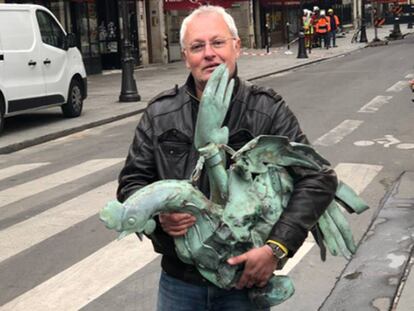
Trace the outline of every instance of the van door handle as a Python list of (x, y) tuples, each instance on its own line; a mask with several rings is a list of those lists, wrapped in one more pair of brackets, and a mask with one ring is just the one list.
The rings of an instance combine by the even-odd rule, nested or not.
[(47, 58), (48, 59), (46, 59), (42, 62), (45, 64), (50, 64), (51, 62), (51, 60)]
[(28, 63), (29, 66), (34, 66), (38, 63), (36, 62), (32, 60), (31, 59)]

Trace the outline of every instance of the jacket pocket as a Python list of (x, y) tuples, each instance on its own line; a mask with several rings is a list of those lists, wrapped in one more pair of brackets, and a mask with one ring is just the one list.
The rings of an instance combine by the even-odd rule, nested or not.
[(176, 130), (172, 130), (165, 133), (158, 138), (158, 143), (159, 171), (162, 179), (185, 179), (186, 166), (188, 160), (192, 145), (190, 138), (184, 134)]

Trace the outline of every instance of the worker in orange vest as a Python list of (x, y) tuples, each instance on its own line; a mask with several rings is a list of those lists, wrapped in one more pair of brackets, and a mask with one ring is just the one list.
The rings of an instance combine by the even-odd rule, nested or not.
[(337, 47), (336, 42), (336, 34), (338, 27), (339, 29), (340, 22), (338, 16), (334, 14), (334, 12), (332, 8), (331, 7), (328, 11), (328, 16), (330, 19), (330, 27), (331, 29), (329, 33), (329, 43), (333, 43), (331, 44), (333, 45), (329, 44), (330, 46), (331, 47)]
[(311, 16), (311, 24), (313, 28), (314, 34), (313, 32), (312, 45), (313, 48), (320, 47), (319, 42), (320, 44), (320, 40), (318, 35), (315, 31), (316, 29), (316, 25), (319, 19), (320, 11), (319, 7), (318, 6), (314, 6), (313, 9)]
[(320, 46), (322, 49), (322, 39), (324, 43), (324, 46), (327, 50), (329, 47), (329, 33), (331, 29), (329, 17), (325, 15), (325, 10), (321, 10), (320, 12), (320, 16), (316, 24), (315, 31), (318, 35), (320, 42)]

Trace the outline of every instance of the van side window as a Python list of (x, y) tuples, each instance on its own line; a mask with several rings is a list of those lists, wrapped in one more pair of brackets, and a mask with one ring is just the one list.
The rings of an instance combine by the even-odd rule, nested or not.
[(46, 44), (62, 49), (66, 48), (65, 47), (65, 34), (53, 18), (48, 13), (44, 11), (39, 10), (36, 12), (37, 20), (39, 25), (42, 41)]

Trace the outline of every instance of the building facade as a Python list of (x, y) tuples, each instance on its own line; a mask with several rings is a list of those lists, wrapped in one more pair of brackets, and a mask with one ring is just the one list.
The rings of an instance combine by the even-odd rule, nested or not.
[(67, 31), (76, 34), (78, 46), (81, 51), (88, 74), (92, 74), (108, 70), (121, 68), (121, 52), (123, 36), (122, 25), (122, 19), (119, 6), (122, 1), (127, 5), (129, 31), (133, 57), (137, 66), (153, 63), (166, 63), (181, 60), (181, 50), (179, 42), (179, 30), (183, 19), (194, 9), (203, 4), (222, 5), (234, 18), (238, 28), (243, 47), (254, 48), (261, 48), (285, 44), (296, 36), (300, 27), (300, 18), (303, 7), (311, 9), (315, 4), (326, 10), (331, 6), (344, 23), (352, 22), (352, 12), (358, 15), (357, 7), (362, 0), (216, 0), (45, 0), (23, 1), (0, 0), (0, 3), (33, 3), (45, 6), (53, 12)]

